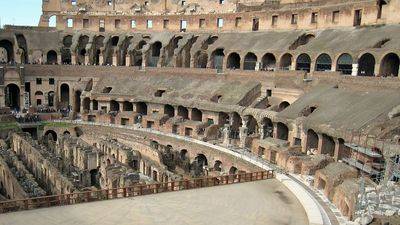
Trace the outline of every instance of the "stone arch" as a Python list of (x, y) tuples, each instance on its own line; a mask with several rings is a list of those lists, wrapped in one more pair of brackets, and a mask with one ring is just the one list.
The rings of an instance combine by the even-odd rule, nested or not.
[(202, 51), (199, 51), (195, 53), (194, 58), (194, 68), (207, 68), (207, 66), (208, 56), (206, 52)]
[(111, 100), (110, 103), (110, 111), (114, 112), (118, 112), (120, 110), (120, 106), (118, 102), (114, 100)]
[(318, 148), (319, 138), (317, 134), (314, 130), (310, 129), (307, 132), (307, 136), (306, 149), (307, 151), (312, 149), (317, 150)]
[(242, 125), (242, 119), (238, 112), (233, 112), (232, 117), (232, 121), (230, 122), (232, 122), (231, 126), (232, 124), (232, 129), (234, 132), (238, 132), (239, 131), (239, 127), (243, 126)]
[(202, 119), (202, 111), (196, 108), (193, 108), (192, 111), (191, 120), (196, 121), (200, 121), (201, 123)]
[(222, 170), (222, 162), (220, 160), (216, 160), (214, 163), (213, 170), (214, 168), (214, 171), (222, 172), (223, 168)]
[(281, 102), (278, 106), (278, 112), (280, 112), (287, 108), (289, 105), (290, 107), (290, 103), (286, 101)]
[(144, 102), (137, 102), (136, 105), (136, 112), (143, 115), (147, 115), (148, 107), (147, 109), (147, 104)]
[(128, 101), (124, 101), (123, 104), (123, 111), (133, 111), (133, 103), (132, 103)]
[(100, 60), (101, 52), (104, 47), (104, 43), (105, 37), (101, 35), (94, 37), (94, 42), (93, 55), (92, 64), (96, 65), (100, 65)]
[(235, 52), (231, 53), (230, 53), (227, 59), (227, 68), (230, 69), (238, 69), (242, 68), (240, 66), (241, 59), (239, 54)]
[(50, 17), (49, 15), (48, 22), (48, 27), (56, 27), (57, 23), (57, 16), (55, 15), (51, 15)]
[(84, 111), (89, 111), (90, 109), (90, 99), (89, 97), (85, 97), (82, 102), (82, 106)]
[(10, 108), (14, 110), (19, 110), (20, 108), (20, 89), (16, 84), (10, 83), (12, 84), (8, 84), (4, 90), (5, 90), (5, 106)]
[(53, 91), (49, 91), (51, 92), (48, 92), (48, 105), (49, 107), (53, 107), (54, 106), (54, 102), (55, 94)]
[(278, 122), (277, 125), (277, 138), (282, 140), (286, 140), (287, 142), (289, 135), (289, 129), (284, 123), (280, 122)]
[(187, 160), (188, 158), (188, 151), (186, 149), (182, 149), (179, 154), (180, 159), (183, 161)]
[(244, 117), (247, 117), (247, 122), (246, 126), (248, 130), (248, 133), (249, 135), (256, 134), (258, 133), (259, 127), (257, 120), (251, 115), (247, 115)]
[(358, 63), (358, 75), (361, 76), (374, 76), (375, 64), (375, 58), (372, 54), (368, 53), (365, 53), (359, 58)]
[(280, 69), (285, 70), (290, 70), (292, 66), (293, 56), (291, 55), (292, 54), (286, 53), (283, 55), (282, 56), (280, 60), (280, 64), (279, 65)]
[(256, 55), (254, 53), (250, 52), (245, 55), (243, 69), (246, 70), (254, 70), (256, 69), (257, 61), (258, 60)]
[(79, 65), (84, 65), (85, 63), (85, 57), (87, 53), (87, 52), (86, 48), (89, 42), (89, 37), (86, 35), (81, 35), (78, 41), (77, 54), (77, 60), (76, 60)]
[(14, 60), (14, 50), (13, 43), (7, 40), (0, 40), (0, 48), (3, 48), (6, 52), (7, 59), (6, 59), (4, 63), (14, 62), (15, 58)]
[(325, 134), (323, 134), (322, 137), (322, 143), (321, 150), (321, 154), (325, 154), (329, 155), (333, 157), (334, 156), (335, 148), (335, 143), (332, 137), (329, 136)]
[(315, 35), (313, 34), (303, 34), (297, 38), (291, 45), (289, 48), (289, 50), (296, 50), (299, 46), (306, 45), (310, 41), (315, 38)]
[(80, 113), (81, 103), (81, 96), (82, 92), (80, 90), (76, 90), (74, 96), (75, 97), (74, 100), (75, 100), (74, 103), (74, 111)]
[(57, 133), (53, 130), (47, 130), (45, 133), (45, 137), (50, 138), (54, 141), (57, 141), (58, 135), (57, 137)]
[(336, 71), (340, 72), (343, 74), (347, 75), (351, 75), (352, 73), (352, 69), (353, 59), (351, 55), (347, 53), (342, 53), (338, 58), (337, 62)]
[(157, 67), (159, 59), (161, 54), (162, 44), (161, 42), (157, 41), (151, 45), (151, 49), (150, 54), (147, 65), (150, 67)]
[(399, 57), (397, 54), (393, 53), (388, 53), (382, 58), (380, 66), (380, 76), (393, 76), (397, 77), (399, 72), (399, 61), (400, 63)]
[(47, 61), (46, 59), (47, 64), (53, 64), (53, 65), (58, 63), (57, 57), (58, 58), (56, 51), (52, 50), (51, 50), (47, 52)]
[(197, 154), (196, 158), (195, 156), (195, 161), (197, 162), (200, 167), (207, 166), (208, 166), (208, 162), (207, 157), (203, 154)]
[(41, 106), (43, 103), (44, 99), (43, 92), (41, 91), (36, 91), (35, 94), (36, 104), (37, 106)]
[(60, 86), (60, 99), (61, 107), (68, 107), (70, 104), (70, 89), (68, 84), (64, 83)]
[(317, 57), (315, 65), (315, 70), (318, 71), (331, 71), (332, 67), (332, 61), (331, 57), (327, 54), (326, 53), (322, 53)]
[(19, 48), (21, 51), (20, 58), (20, 62), (23, 63), (28, 63), (28, 48), (26, 39), (24, 35), (22, 34), (16, 34), (15, 36), (17, 40), (17, 44)]
[(229, 175), (234, 175), (238, 173), (238, 169), (234, 166), (231, 166), (229, 170)]
[(184, 119), (189, 119), (189, 112), (187, 108), (183, 106), (178, 106), (178, 116), (180, 116)]
[(212, 52), (210, 60), (211, 60), (211, 68), (216, 69), (222, 69), (223, 67), (223, 61), (225, 56), (224, 51), (224, 49), (220, 48), (217, 49)]
[(311, 59), (309, 55), (305, 53), (303, 53), (299, 55), (296, 60), (296, 70), (300, 70), (310, 72), (311, 66)]
[(170, 117), (174, 117), (175, 115), (175, 110), (173, 106), (168, 104), (164, 105), (164, 114), (169, 116)]
[(273, 125), (272, 120), (266, 117), (262, 119), (261, 123), (263, 132), (263, 136), (260, 138), (273, 137)]
[(276, 68), (276, 60), (275, 56), (271, 53), (266, 53), (262, 58), (262, 69), (268, 71), (274, 71)]
[(230, 120), (230, 116), (227, 113), (223, 112), (219, 112), (218, 115), (219, 120), (218, 121), (218, 125), (223, 126), (221, 125), (229, 124)]

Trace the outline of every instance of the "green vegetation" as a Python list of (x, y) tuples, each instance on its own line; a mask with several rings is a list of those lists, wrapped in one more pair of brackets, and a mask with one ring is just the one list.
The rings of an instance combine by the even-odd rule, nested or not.
[(19, 124), (15, 122), (1, 122), (0, 125), (0, 131), (6, 130), (10, 130), (14, 129), (18, 130), (21, 128), (17, 125)]
[(43, 121), (42, 123), (41, 121), (41, 126), (57, 127), (66, 128), (70, 127), (71, 125), (70, 123), (62, 122), (53, 122)]

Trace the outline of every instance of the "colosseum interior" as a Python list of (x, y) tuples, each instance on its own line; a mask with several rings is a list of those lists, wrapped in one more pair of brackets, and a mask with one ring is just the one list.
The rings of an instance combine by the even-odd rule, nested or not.
[(400, 50), (400, 0), (85, 0), (43, 0), (41, 21), (36, 27), (5, 25), (0, 34), (0, 225), (41, 224), (127, 224), (134, 219), (140, 224), (269, 224), (273, 225), (400, 224), (400, 82), (399, 78)]

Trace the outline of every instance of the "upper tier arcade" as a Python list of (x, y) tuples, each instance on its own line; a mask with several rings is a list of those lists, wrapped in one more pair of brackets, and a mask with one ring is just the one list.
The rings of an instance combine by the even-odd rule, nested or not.
[(105, 32), (112, 31), (169, 31), (219, 31), (245, 31), (303, 29), (320, 29), (342, 27), (365, 26), (383, 24), (394, 24), (399, 22), (400, 18), (396, 12), (400, 5), (400, 0), (352, 0), (348, 1), (340, 0), (256, 0), (156, 0), (149, 1), (143, 0), (43, 0), (43, 13), (39, 25), (44, 27), (53, 26), (61, 30), (85, 30)]

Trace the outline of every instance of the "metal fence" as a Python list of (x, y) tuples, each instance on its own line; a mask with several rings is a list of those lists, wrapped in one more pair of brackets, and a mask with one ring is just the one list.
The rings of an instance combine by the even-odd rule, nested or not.
[(275, 177), (275, 172), (272, 170), (268, 170), (264, 171), (221, 176), (190, 179), (179, 181), (149, 184), (142, 185), (142, 184), (129, 187), (81, 192), (66, 194), (41, 197), (26, 199), (0, 202), (0, 213), (4, 213), (57, 206), (69, 205), (104, 200), (139, 196), (159, 193), (176, 191), (209, 187), (239, 183), (270, 179)]

